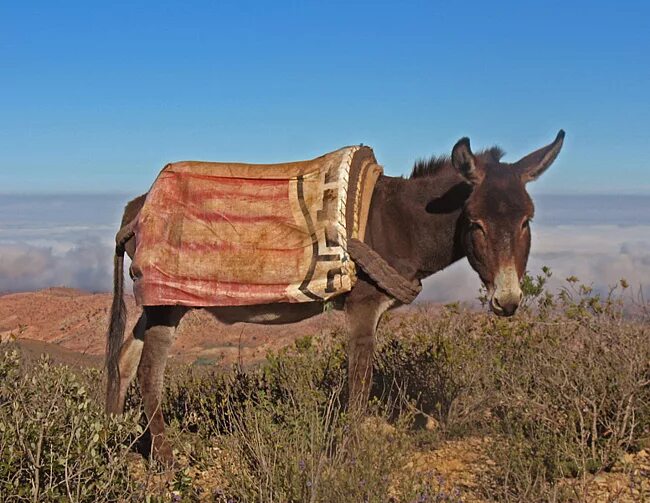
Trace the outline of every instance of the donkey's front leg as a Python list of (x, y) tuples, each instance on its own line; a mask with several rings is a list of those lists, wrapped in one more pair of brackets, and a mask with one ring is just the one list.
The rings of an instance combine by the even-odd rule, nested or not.
[(348, 376), (350, 403), (350, 407), (355, 410), (364, 410), (367, 404), (372, 383), (373, 361), (376, 340), (375, 335), (377, 326), (384, 312), (394, 303), (393, 299), (368, 282), (359, 279), (357, 283), (346, 299), (345, 308), (349, 334), (348, 359)]
[(151, 435), (151, 453), (153, 458), (169, 465), (173, 463), (173, 455), (172, 450), (164, 435), (164, 421), (161, 406), (164, 381), (163, 381), (168, 353), (173, 341), (175, 329), (186, 310), (170, 306), (146, 307), (146, 329), (144, 333), (144, 343), (137, 373), (143, 401), (145, 413), (148, 419), (149, 431)]

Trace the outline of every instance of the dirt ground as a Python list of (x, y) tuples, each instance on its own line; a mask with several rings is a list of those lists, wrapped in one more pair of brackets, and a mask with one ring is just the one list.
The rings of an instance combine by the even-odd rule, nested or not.
[[(7, 294), (0, 297), (0, 341), (15, 341), (29, 353), (49, 352), (55, 360), (70, 364), (99, 364), (103, 358), (108, 314), (112, 296), (107, 293), (94, 294), (66, 288), (53, 288), (34, 292)], [(291, 344), (296, 338), (331, 328), (333, 324), (343, 324), (341, 313), (327, 313), (327, 319), (318, 317), (290, 325), (260, 326), (243, 324), (225, 325), (217, 322), (204, 311), (194, 310), (184, 317), (178, 329), (176, 340), (171, 350), (170, 358), (178, 362), (204, 364), (222, 364), (228, 366), (240, 360), (247, 364), (252, 364), (262, 361), (267, 353)], [(132, 296), (126, 295), (128, 315), (127, 335), (141, 313)]]

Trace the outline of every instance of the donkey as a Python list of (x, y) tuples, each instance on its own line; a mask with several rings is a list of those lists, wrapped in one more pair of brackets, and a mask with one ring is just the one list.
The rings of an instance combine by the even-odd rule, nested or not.
[[(406, 279), (420, 281), (466, 256), (487, 289), (490, 309), (499, 316), (513, 316), (522, 298), (520, 281), (525, 271), (531, 244), (530, 226), (535, 207), (526, 189), (527, 183), (536, 179), (554, 162), (561, 149), (565, 133), (561, 129), (553, 142), (512, 164), (501, 162), (504, 152), (496, 146), (474, 155), (468, 138), (463, 138), (454, 145), (451, 155), (417, 161), (409, 178), (381, 176), (374, 190), (364, 241)], [(129, 339), (123, 342), (126, 314), (123, 298), (123, 263), (125, 251), (132, 258), (135, 251), (135, 239), (131, 237), (125, 243), (118, 241), (114, 262), (114, 294), (108, 335), (106, 364), (108, 373), (106, 406), (109, 413), (122, 413), (127, 389), (137, 372), (152, 440), (152, 455), (166, 464), (172, 462), (172, 451), (164, 435), (164, 421), (160, 406), (167, 355), (173, 340), (175, 329), (189, 308), (181, 306), (146, 306)], [(359, 271), (357, 282), (350, 292), (335, 298), (334, 307), (345, 311), (349, 331), (348, 378), (351, 405), (362, 407), (367, 401), (371, 383), (376, 328), (383, 314), (401, 303), (383, 290), (363, 271)], [(263, 324), (293, 323), (323, 312), (324, 306), (320, 301), (294, 304), (284, 303), (246, 306), (205, 308), (219, 321), (230, 324), (240, 322)], [(135, 218), (144, 202), (146, 193), (127, 204), (122, 223), (123, 227)]]

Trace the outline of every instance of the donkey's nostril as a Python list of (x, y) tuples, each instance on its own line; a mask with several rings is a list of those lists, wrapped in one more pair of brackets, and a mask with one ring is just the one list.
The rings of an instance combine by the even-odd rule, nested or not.
[(503, 311), (506, 316), (510, 316), (514, 314), (518, 307), (518, 303), (512, 302), (508, 303), (503, 304), (505, 305), (501, 305)]
[(496, 309), (497, 314), (505, 316), (512, 316), (516, 311), (518, 307), (519, 303), (518, 301), (500, 302), (496, 295), (492, 300), (493, 305)]

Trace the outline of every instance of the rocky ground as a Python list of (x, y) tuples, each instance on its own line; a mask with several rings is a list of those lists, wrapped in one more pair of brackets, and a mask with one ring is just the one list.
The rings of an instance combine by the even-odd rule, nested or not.
[[(470, 437), (457, 440), (443, 442), (437, 449), (416, 452), (410, 468), (425, 472), (432, 469), (441, 487), (451, 494), (457, 489), (463, 499), (466, 503), (487, 501), (485, 493), (496, 489), (491, 487), (490, 472), (493, 463), (488, 454), (490, 447), (495, 439)], [(562, 485), (572, 500), (599, 503), (611, 503), (644, 502), (650, 500), (650, 451), (642, 450), (635, 454), (627, 454), (617, 462), (611, 471), (590, 475), (583, 480), (573, 479), (566, 479)]]

